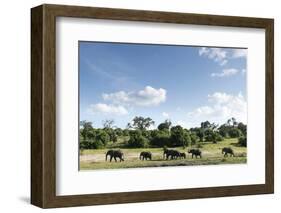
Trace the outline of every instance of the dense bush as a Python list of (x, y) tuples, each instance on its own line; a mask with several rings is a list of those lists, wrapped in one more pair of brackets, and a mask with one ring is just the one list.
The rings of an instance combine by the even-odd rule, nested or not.
[(99, 128), (96, 132), (95, 142), (99, 143), (103, 143), (101, 144), (105, 145), (110, 141), (110, 137), (106, 132), (106, 131), (100, 129)]
[(194, 133), (192, 133), (191, 135), (190, 133), (191, 145), (194, 145), (200, 140), (198, 136)]
[(84, 141), (80, 141), (80, 149), (100, 149), (104, 147), (104, 145), (101, 141), (87, 140), (82, 140)]
[(157, 129), (149, 130), (149, 127), (155, 123), (151, 118), (135, 117), (125, 130), (112, 125), (113, 120), (106, 120), (104, 123), (104, 128), (93, 128), (92, 123), (85, 121), (80, 122), (79, 136), (80, 138), (80, 149), (92, 149), (107, 148), (113, 145), (107, 146), (109, 142), (116, 142), (115, 147), (124, 146), (137, 148), (138, 147), (178, 147), (180, 146), (185, 147), (191, 145), (198, 145), (199, 143), (204, 141), (216, 143), (229, 137), (234, 138), (239, 138), (239, 144), (242, 146), (247, 146), (247, 141), (246, 137), (247, 133), (247, 125), (238, 122), (233, 118), (229, 119), (226, 123), (219, 126), (214, 123), (210, 123), (209, 121), (202, 122), (200, 127), (189, 128), (189, 130), (185, 129), (179, 125), (172, 127), (172, 121), (166, 120), (158, 125)]
[(170, 137), (168, 132), (166, 131), (157, 131), (157, 133), (153, 135), (152, 139), (151, 137), (150, 145), (154, 147), (161, 147), (170, 146)]
[(229, 137), (234, 138), (240, 137), (242, 135), (241, 131), (237, 128), (231, 128), (228, 133), (229, 135)]
[(116, 128), (114, 131), (115, 135), (118, 136), (122, 136), (123, 134), (123, 132), (121, 128)]
[(161, 131), (164, 130), (169, 130), (172, 124), (171, 121), (167, 120), (164, 122), (159, 124), (157, 128), (159, 128), (157, 129)]
[(216, 133), (216, 141), (223, 141), (224, 140), (223, 136), (222, 136), (218, 133)]
[(128, 129), (124, 129), (122, 134), (124, 135), (122, 136), (129, 136), (129, 130)]
[(214, 131), (210, 129), (208, 129), (207, 131), (206, 129), (205, 136), (205, 141), (207, 141), (211, 142), (216, 143), (223, 140), (223, 138), (219, 133), (219, 132)]
[(239, 123), (238, 124), (237, 128), (241, 131), (244, 136), (248, 135), (247, 134), (247, 126), (241, 122)]
[(214, 130), (208, 129), (207, 129), (204, 134), (205, 138), (205, 139), (206, 142), (210, 142), (214, 140), (215, 139), (215, 135), (213, 131)]
[(240, 146), (247, 147), (247, 138), (243, 136), (239, 138), (238, 143)]
[(137, 131), (130, 131), (130, 138), (128, 142), (128, 147), (135, 148), (143, 148), (148, 146), (148, 142), (147, 138), (146, 138), (142, 135), (141, 131), (135, 130)]
[(190, 145), (191, 139), (188, 131), (184, 129), (180, 126), (179, 125), (171, 128), (171, 138), (170, 136), (171, 143), (170, 145), (174, 147), (178, 146), (182, 146), (185, 147)]

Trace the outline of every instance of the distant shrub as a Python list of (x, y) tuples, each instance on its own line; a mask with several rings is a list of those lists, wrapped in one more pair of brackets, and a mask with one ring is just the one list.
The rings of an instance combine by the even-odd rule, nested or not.
[(247, 138), (243, 136), (239, 138), (238, 143), (240, 146), (247, 147)]
[(100, 143), (104, 145), (104, 146), (110, 141), (110, 137), (108, 133), (106, 131), (102, 130), (97, 130), (95, 139), (95, 143), (99, 144)]
[(129, 136), (129, 130), (128, 129), (124, 129), (122, 132), (123, 136)]
[(104, 145), (101, 141), (89, 140), (84, 140), (80, 142), (80, 150), (89, 149), (100, 149), (104, 147)]
[(147, 138), (146, 138), (142, 135), (141, 131), (135, 130), (137, 131), (130, 131), (130, 138), (128, 142), (128, 147), (135, 148), (143, 148), (148, 146), (148, 142)]
[(223, 141), (224, 140), (223, 136), (222, 136), (218, 133), (216, 133), (216, 140), (219, 141)]
[(193, 134), (190, 134), (191, 145), (195, 145), (199, 140), (199, 138), (195, 133), (191, 133)]
[(205, 139), (206, 141), (210, 141), (211, 142), (216, 143), (220, 141), (223, 141), (224, 138), (219, 134), (220, 133), (215, 131), (209, 130), (206, 131)]
[(241, 136), (242, 134), (242, 132), (237, 128), (231, 128), (228, 133), (231, 138), (237, 138)]
[(171, 138), (170, 136), (171, 142), (171, 146), (177, 147), (175, 146), (180, 146), (185, 147), (190, 145), (191, 139), (188, 131), (182, 128), (182, 127), (178, 125), (171, 128)]
[(157, 133), (152, 138), (150, 142), (150, 145), (156, 147), (162, 147), (169, 146), (170, 144), (170, 139), (169, 134), (165, 131), (157, 131)]

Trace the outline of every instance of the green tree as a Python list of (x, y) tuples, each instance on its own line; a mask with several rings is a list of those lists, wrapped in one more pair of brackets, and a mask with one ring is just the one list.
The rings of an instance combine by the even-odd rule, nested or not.
[(213, 141), (215, 136), (214, 135), (214, 131), (211, 129), (207, 129), (207, 131), (206, 129), (204, 133), (205, 135), (205, 141), (211, 142), (212, 141)]
[(141, 131), (137, 130), (133, 130), (135, 131), (130, 131), (130, 138), (128, 142), (128, 147), (135, 148), (143, 148), (148, 146), (148, 142), (147, 138), (146, 138), (142, 135)]
[(163, 130), (169, 130), (172, 124), (170, 120), (165, 120), (164, 122), (159, 124), (158, 126), (158, 130), (162, 131)]
[(247, 138), (244, 136), (240, 136), (242, 137), (239, 137), (238, 143), (240, 146), (247, 147)]
[(91, 131), (93, 130), (92, 123), (93, 122), (88, 122), (84, 120), (85, 121), (81, 121), (80, 124), (80, 133), (82, 137), (85, 140), (89, 138), (87, 137), (91, 137)]
[(230, 127), (226, 124), (224, 124), (222, 125), (218, 128), (219, 134), (223, 137), (229, 137), (228, 131), (229, 133)]
[(122, 132), (123, 136), (129, 136), (129, 130), (127, 129), (125, 129), (122, 131), (123, 133)]
[(150, 142), (151, 146), (156, 147), (169, 147), (170, 145), (170, 136), (168, 132), (166, 131), (156, 131), (150, 134), (153, 135)]
[(195, 145), (199, 140), (199, 138), (196, 133), (192, 132), (190, 135), (191, 143), (191, 145)]
[(230, 129), (228, 133), (231, 138), (237, 138), (241, 136), (242, 136), (242, 132), (237, 128), (234, 127), (230, 128)]
[(241, 131), (244, 136), (248, 135), (247, 134), (247, 125), (246, 125), (241, 122), (239, 122), (237, 128)]
[(201, 122), (201, 129), (207, 129), (211, 127), (211, 123), (208, 121), (204, 121), (206, 122)]
[(155, 122), (149, 117), (145, 118), (141, 116), (136, 116), (132, 121), (132, 123), (128, 123), (128, 127), (131, 128), (132, 128), (143, 131), (144, 130), (148, 129), (150, 126), (155, 124)]
[(228, 127), (229, 126), (236, 127), (238, 123), (237, 122), (235, 118), (233, 117), (227, 120)]
[(191, 142), (190, 136), (187, 130), (185, 130), (180, 126), (178, 125), (171, 128), (171, 146), (182, 146), (184, 147), (189, 146), (190, 140)]
[(97, 130), (96, 131), (96, 137), (95, 139), (96, 143), (102, 143), (105, 147), (106, 145), (110, 140), (110, 137), (105, 130), (99, 129)]
[(118, 128), (114, 129), (115, 134), (120, 137), (121, 136), (123, 136), (123, 130), (121, 128)]
[(114, 120), (110, 119), (106, 120), (105, 120), (102, 122), (103, 124), (104, 129), (109, 129), (113, 128)]

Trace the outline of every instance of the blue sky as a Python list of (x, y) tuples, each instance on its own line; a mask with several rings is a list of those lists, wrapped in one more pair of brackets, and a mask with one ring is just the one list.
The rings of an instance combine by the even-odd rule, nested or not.
[(247, 113), (246, 92), (247, 49), (241, 49), (200, 47), (186, 46), (109, 43), (95, 42), (79, 42), (79, 55), (80, 59), (79, 66), (80, 88), (80, 120), (92, 121), (94, 127), (102, 127), (102, 120), (113, 119), (117, 127), (124, 128), (136, 116), (150, 117), (158, 124), (166, 119), (170, 119), (174, 125), (179, 124), (187, 128), (199, 126), (201, 121), (207, 120), (221, 124), (231, 117), (236, 117), (238, 121), (246, 122)]

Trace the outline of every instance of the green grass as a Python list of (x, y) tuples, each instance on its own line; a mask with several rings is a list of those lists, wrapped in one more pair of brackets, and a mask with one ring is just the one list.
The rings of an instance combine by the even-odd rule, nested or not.
[[(108, 149), (90, 150), (84, 150), (82, 155), (80, 157), (80, 170), (107, 169), (129, 168), (150, 167), (178, 166), (210, 165), (225, 164), (241, 164), (247, 162), (247, 149), (244, 147), (240, 147), (236, 146), (237, 139), (227, 139), (223, 141), (216, 144), (210, 143), (212, 142), (202, 143), (202, 148), (199, 149), (202, 151), (202, 158), (191, 158), (191, 155), (187, 154), (187, 149), (195, 147), (188, 147), (185, 149), (181, 148), (183, 147), (173, 148), (185, 153), (189, 156), (185, 159), (171, 160), (163, 160), (163, 148), (150, 148), (128, 149), (121, 149), (123, 152), (125, 157), (125, 161), (121, 162), (113, 162), (105, 161), (105, 154)], [(150, 151), (154, 157), (151, 161), (143, 161), (139, 160), (139, 153), (142, 151)], [(235, 153), (235, 157), (223, 157), (220, 149), (224, 147), (232, 147)]]

